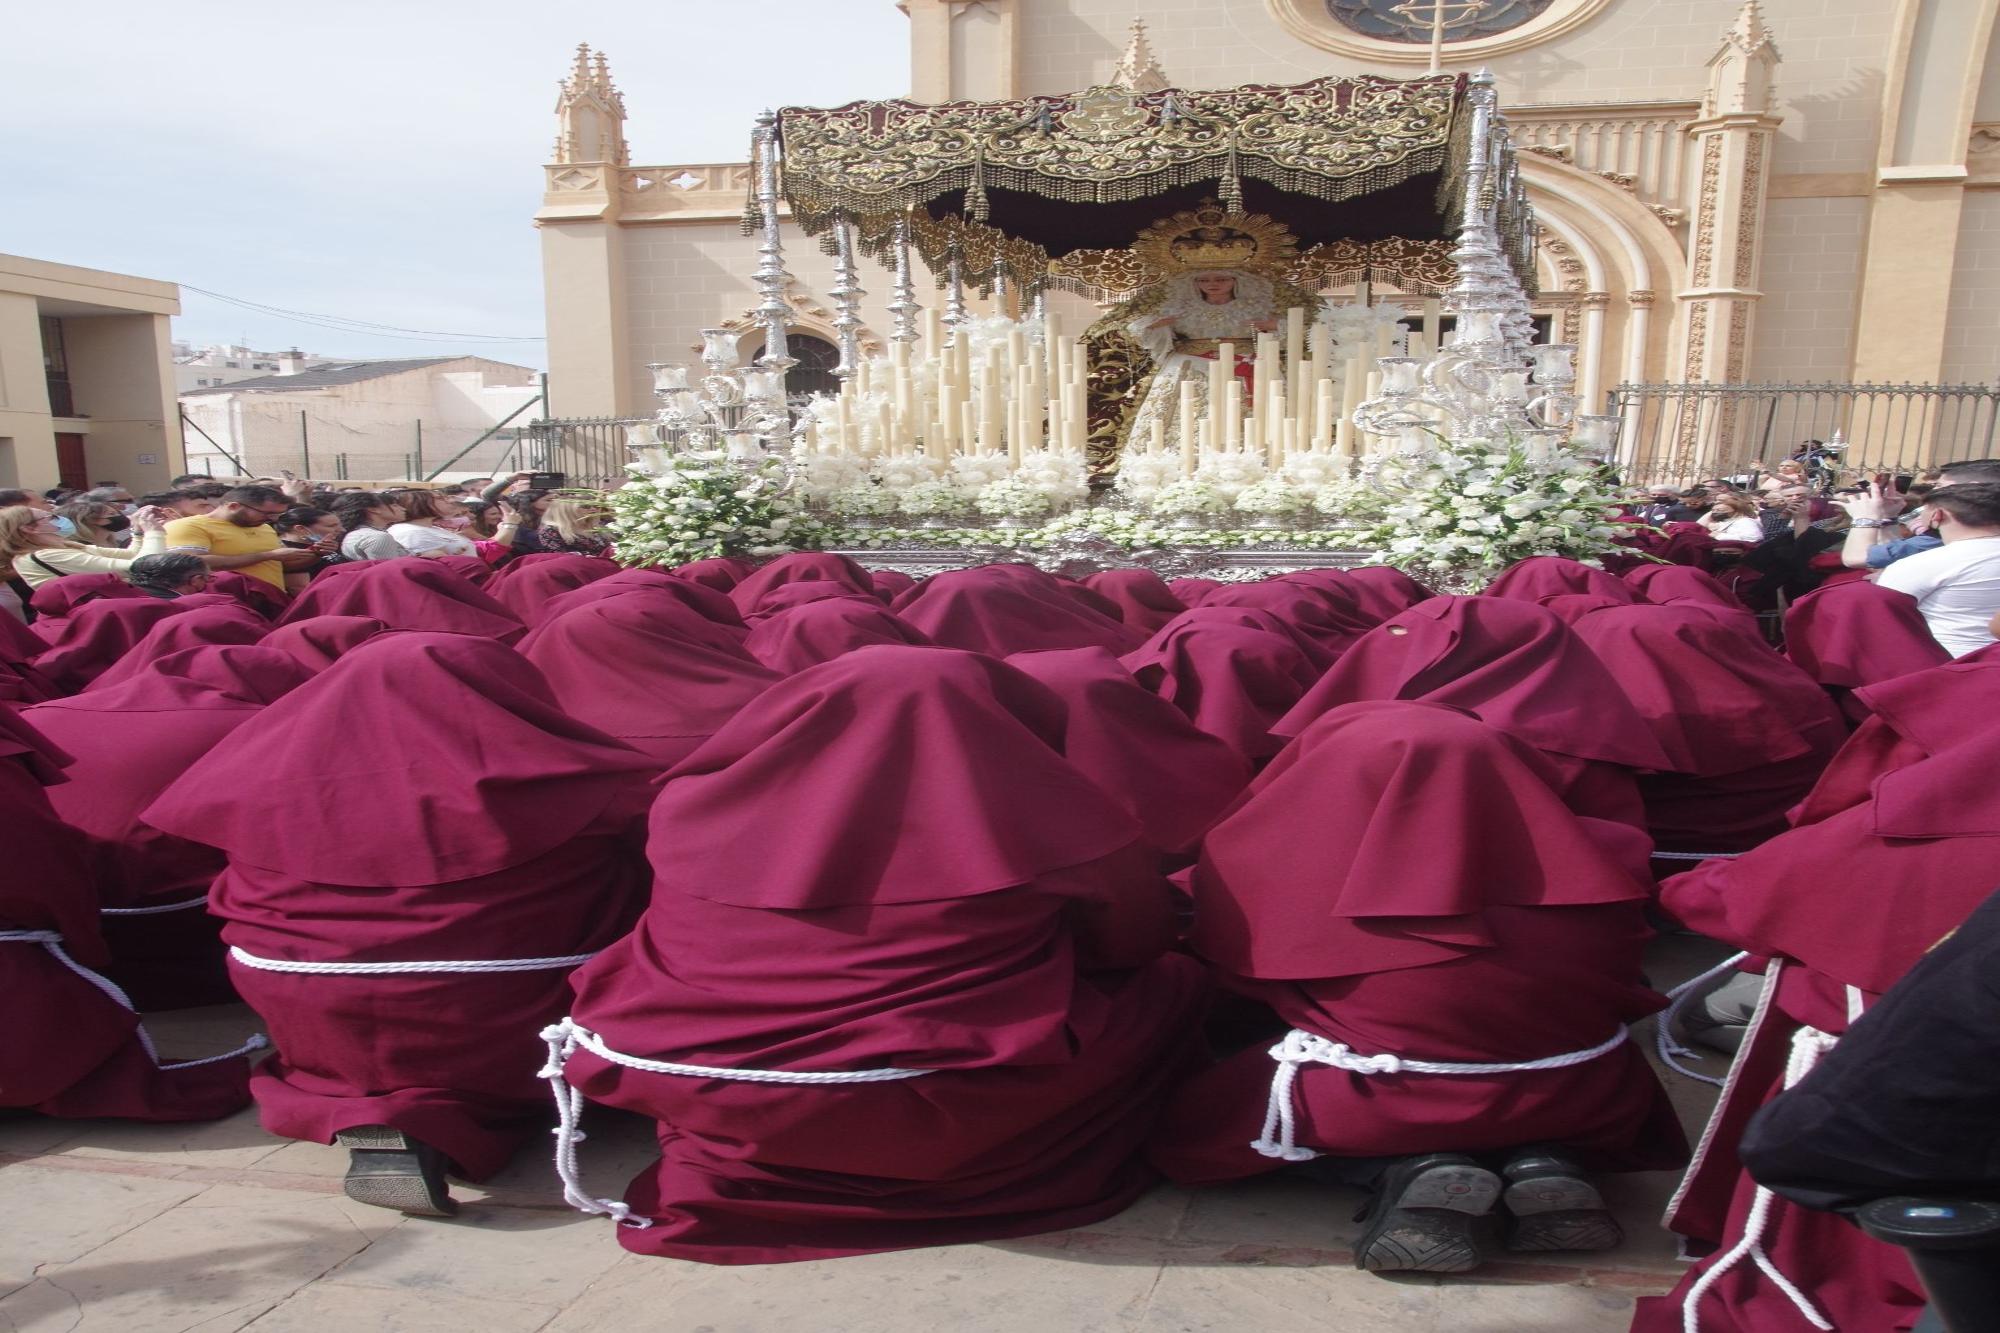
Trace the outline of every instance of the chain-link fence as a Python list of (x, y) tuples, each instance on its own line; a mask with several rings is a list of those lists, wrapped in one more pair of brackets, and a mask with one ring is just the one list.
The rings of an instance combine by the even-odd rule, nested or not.
[[(1825, 459), (1815, 475), (1915, 472), (1954, 461), (1994, 456), (2000, 389), (1992, 385), (1883, 384), (1678, 384), (1623, 384), (1610, 391), (1607, 411), (1624, 419), (1621, 448), (1627, 480), (1639, 484), (1681, 483), (1766, 469), (1789, 457)], [(1818, 447), (1839, 437), (1845, 449), (1831, 454)]]

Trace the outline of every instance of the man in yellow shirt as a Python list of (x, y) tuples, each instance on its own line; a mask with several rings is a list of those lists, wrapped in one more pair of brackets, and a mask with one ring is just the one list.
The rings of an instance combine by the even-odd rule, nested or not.
[(281, 594), (287, 592), (283, 573), (287, 567), (308, 565), (319, 558), (316, 552), (283, 547), (270, 523), (292, 505), (286, 494), (274, 488), (254, 485), (235, 488), (225, 493), (211, 513), (177, 519), (166, 525), (165, 538), (168, 549), (189, 549), (205, 552), (204, 561), (211, 570), (235, 569), (273, 585)]

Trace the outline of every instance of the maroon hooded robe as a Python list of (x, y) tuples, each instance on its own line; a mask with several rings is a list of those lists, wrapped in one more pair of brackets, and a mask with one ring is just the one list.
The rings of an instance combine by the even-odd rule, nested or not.
[[(224, 920), (235, 987), (264, 1020), (276, 1049), (252, 1079), (263, 1125), (273, 1134), (327, 1143), (342, 1129), (385, 1124), (441, 1149), (466, 1178), (485, 1178), (539, 1132), (548, 1097), (537, 1077), (537, 1030), (567, 1007), (569, 964), (491, 973), (297, 974), (255, 968), (234, 955), (315, 963), (556, 960), (593, 953), (623, 934), (644, 902), (645, 874), (633, 837), (651, 790), (655, 762), (561, 712), (536, 668), (504, 645), (476, 635), (407, 632), (377, 636), (237, 729), (228, 742), (167, 789), (141, 817), (164, 833), (220, 848), (230, 863), (212, 888), (210, 910)], [(440, 718), (452, 721), (451, 744), (442, 744)]]
[(66, 783), (50, 790), (50, 801), (61, 818), (88, 837), (91, 873), (107, 914), (102, 931), (113, 961), (106, 970), (142, 1011), (236, 1002), (227, 977), (219, 923), (204, 910), (208, 887), (225, 866), (223, 854), (206, 845), (164, 834), (141, 821), (138, 815), (166, 788), (265, 706), (311, 678), (311, 672), (284, 654), (248, 644), (189, 648), (158, 658), (118, 683), (34, 707), (24, 716), (74, 758)]
[[(29, 1109), (57, 1117), (113, 1117), (166, 1122), (210, 1120), (231, 1114), (247, 1104), (248, 1061), (237, 1057), (164, 1069), (145, 1044), (138, 1015), (37, 941), (0, 941), (0, 994), (6, 997), (6, 1025), (0, 1031), (0, 1107)], [(0, 932), (53, 932), (61, 949), (82, 968), (101, 969), (109, 960), (101, 938), (84, 837), (54, 814), (42, 786), (61, 783), (68, 758), (4, 704), (0, 704), (0, 827), (4, 827), (7, 873), (0, 877)]]
[(1397, 616), (1357, 641), (1272, 730), (1279, 736), (1296, 735), (1324, 712), (1345, 703), (1384, 699), (1426, 700), (1460, 707), (1537, 749), (1558, 769), (1560, 791), (1578, 813), (1645, 826), (1645, 815), (1631, 770), (1665, 768), (1667, 759), (1643, 717), (1626, 701), (1614, 678), (1557, 616), (1544, 608), (1506, 598), (1437, 596)]
[(572, 610), (539, 628), (521, 654), (541, 670), (561, 707), (574, 719), (612, 735), (654, 760), (662, 772), (684, 758), (780, 677), (738, 649), (694, 641), (678, 633), (674, 624), (655, 615), (650, 596), (610, 598)]
[(794, 676), (768, 691), (675, 772), (651, 813), (654, 900), (636, 931), (578, 972), (575, 1018), (617, 1053), (713, 1068), (810, 1071), (911, 1069), (937, 1072), (890, 1082), (800, 1086), (633, 1071), (579, 1049), (568, 1078), (592, 1098), (658, 1118), (662, 1159), (633, 1180), (625, 1199), (651, 1228), (618, 1227), (619, 1243), (636, 1252), (724, 1263), (774, 1262), (995, 1239), (1083, 1225), (1120, 1211), (1152, 1180), (1137, 1155), (1166, 1084), (1184, 1068), (1205, 986), (1193, 960), (1162, 953), (1173, 937), (1171, 896), (1135, 823), (1062, 756), (1063, 706), (1020, 672), (971, 653), (871, 646)]
[[(1252, 785), (1249, 797), (1209, 833), (1192, 880), (1196, 916), (1190, 946), (1219, 970), (1227, 987), (1268, 1004), (1277, 1024), (1348, 1045), (1357, 1055), (1482, 1064), (1523, 1063), (1593, 1049), (1664, 1004), (1641, 976), (1648, 892), (1645, 839), (1626, 825), (1574, 816), (1549, 784), (1554, 773), (1532, 749), (1458, 710), (1429, 704), (1390, 702), (1345, 705), (1312, 724)], [(1293, 1088), (1298, 1146), (1349, 1158), (1560, 1144), (1591, 1168), (1658, 1169), (1686, 1160), (1677, 1120), (1638, 1043), (1630, 1041), (1563, 1069), (1448, 1075), (1408, 1072), (1364, 1074), (1308, 1063)], [(1154, 1139), (1153, 1158), (1177, 1182), (1236, 1180), (1284, 1164), (1256, 1149), (1275, 1072), (1268, 1041), (1259, 1041), (1197, 1078), (1178, 1094)]]
[(330, 567), (297, 596), (279, 622), (281, 626), (324, 615), (369, 616), (394, 629), (452, 633), (489, 637), (510, 645), (525, 635), (525, 626), (512, 611), (465, 578), (422, 558), (354, 562)]
[[(1798, 812), (1796, 827), (1735, 861), (1711, 861), (1662, 885), (1661, 905), (1693, 928), (1772, 960), (1765, 995), (1667, 1222), (1677, 1231), (1729, 1247), (1742, 1236), (1757, 1193), (1736, 1160), (1736, 1145), (1751, 1114), (1781, 1089), (1793, 1038), (1806, 1026), (1838, 1038), (1857, 999), (1864, 1010), (1991, 892), (1993, 848), (2000, 845), (2000, 802), (1993, 798), (1992, 774), (2000, 771), (2000, 732), (1968, 722), (2000, 708), (2000, 656), (1906, 675), (1859, 692), (1874, 715), (1845, 747)], [(1909, 1329), (1923, 1300), (1904, 1255), (1839, 1218), (1772, 1198), (1761, 1243), (1770, 1260), (1839, 1330)], [(1697, 1304), (1703, 1330), (1794, 1333), (1812, 1326), (1747, 1258), (1722, 1272)], [(1689, 1273), (1671, 1295), (1642, 1301), (1633, 1327), (1643, 1333), (1679, 1330), (1689, 1293), (1720, 1261), (1713, 1255)]]
[(1651, 834), (1662, 851), (1743, 852), (1787, 828), (1786, 813), (1808, 792), (1846, 737), (1846, 724), (1816, 684), (1774, 650), (1694, 608), (1635, 605), (1599, 611), (1580, 619), (1573, 627), (1645, 719), (1668, 757), (1665, 768), (1637, 778)]

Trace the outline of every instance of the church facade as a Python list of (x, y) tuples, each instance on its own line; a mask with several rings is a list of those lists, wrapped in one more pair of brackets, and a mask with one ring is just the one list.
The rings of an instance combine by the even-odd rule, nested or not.
[[(1860, 382), (1962, 385), (2000, 378), (2000, 66), (1993, 0), (1506, 0), (1448, 5), (1441, 35), (1410, 17), (1436, 7), (1368, 0), (901, 0), (909, 21), (912, 101), (999, 100), (1117, 84), (1139, 91), (1298, 82), (1337, 74), (1421, 75), (1440, 35), (1445, 70), (1492, 69), (1542, 227), (1537, 308), (1554, 339), (1579, 345), (1579, 389), (1588, 404), (1619, 383)], [(541, 211), (553, 416), (639, 416), (653, 410), (647, 362), (692, 360), (704, 326), (741, 328), (746, 356), (758, 350), (755, 242), (740, 227), (749, 181), (746, 163), (630, 164), (624, 142), (625, 109), (604, 57), (581, 50), (561, 88), (558, 135)], [(788, 248), (795, 385), (827, 377), (834, 357), (833, 261), (800, 236)], [(862, 346), (880, 351), (889, 330), (887, 273), (864, 275)], [(1424, 296), (1376, 286), (1376, 296), (1421, 310)]]

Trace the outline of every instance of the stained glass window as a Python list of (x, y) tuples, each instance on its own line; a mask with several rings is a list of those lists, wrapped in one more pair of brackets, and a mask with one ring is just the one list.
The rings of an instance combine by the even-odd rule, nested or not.
[(1434, 4), (1443, 3), (1446, 42), (1458, 41), (1505, 32), (1528, 22), (1548, 9), (1556, 0), (1485, 0), (1477, 5), (1469, 0), (1326, 0), (1327, 14), (1351, 31), (1379, 40), (1426, 45), (1431, 39)]

